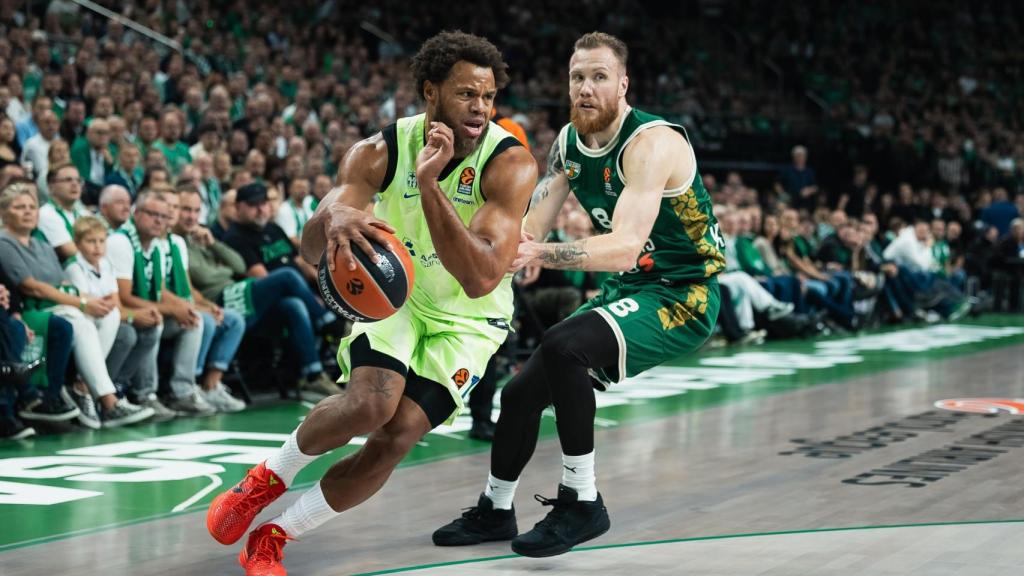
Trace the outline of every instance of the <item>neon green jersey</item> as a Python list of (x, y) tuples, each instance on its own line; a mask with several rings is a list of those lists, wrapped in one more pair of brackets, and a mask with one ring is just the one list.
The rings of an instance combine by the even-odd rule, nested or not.
[[(425, 144), (424, 122), (426, 115), (420, 115), (399, 119), (395, 125), (385, 128), (383, 135), (388, 145), (389, 163), (379, 202), (375, 206), (375, 215), (395, 228), (395, 233), (409, 251), (415, 264), (415, 283), (408, 304), (432, 316), (451, 316), (510, 321), (513, 310), (511, 275), (507, 275), (492, 293), (477, 299), (468, 298), (459, 282), (443, 266), (435, 250), (421, 205), (419, 185), (416, 178), (416, 159)], [(455, 160), (442, 173), (438, 184), (466, 226), (486, 200), (480, 188), (483, 173), (489, 160), (509, 147), (519, 144), (512, 135), (492, 122), (472, 153), (461, 161)]]

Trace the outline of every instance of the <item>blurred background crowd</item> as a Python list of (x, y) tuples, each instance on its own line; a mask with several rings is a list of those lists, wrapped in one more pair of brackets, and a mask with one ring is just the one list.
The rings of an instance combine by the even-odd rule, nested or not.
[[(303, 226), (334, 182), (341, 159), (352, 145), (402, 117), (422, 111), (407, 65), (422, 41), (440, 30), (456, 28), (486, 36), (504, 52), (513, 80), (496, 101), (499, 115), (523, 127), (527, 143), (542, 168), (557, 131), (568, 118), (566, 61), (577, 36), (596, 29), (619, 35), (630, 47), (630, 103), (687, 126), (727, 244), (729, 270), (721, 276), (725, 304), (713, 346), (856, 331), (885, 324), (940, 322), (985, 310), (1020, 310), (1024, 223), (1024, 117), (1017, 103), (1024, 94), (1023, 6), (1004, 2), (907, 1), (890, 5), (829, 0), (777, 5), (746, 0), (691, 0), (669, 4), (607, 0), (456, 4), (331, 0), (284, 3), (146, 0), (132, 2), (0, 1), (0, 376), (7, 382), (0, 400), (0, 437), (21, 437), (29, 427), (107, 426), (244, 409), (253, 392), (267, 389), (312, 400), (337, 392), (332, 346), (347, 328), (320, 302), (312, 283), (316, 263), (304, 262), (295, 249)], [(529, 269), (516, 276), (518, 332), (490, 373), (508, 373), (544, 332), (596, 291), (602, 275)], [(594, 233), (589, 216), (570, 201), (552, 235), (567, 241)], [(477, 403), (474, 418), (489, 420), (490, 397)]]

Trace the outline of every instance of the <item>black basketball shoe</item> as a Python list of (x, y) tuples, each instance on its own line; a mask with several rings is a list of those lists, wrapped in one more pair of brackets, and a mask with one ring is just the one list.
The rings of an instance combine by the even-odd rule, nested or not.
[(495, 509), (490, 498), (482, 493), (476, 506), (465, 509), (461, 517), (435, 531), (432, 537), (434, 544), (438, 546), (459, 546), (479, 544), (483, 542), (509, 540), (516, 537), (518, 530), (515, 517), (514, 508), (510, 510)]
[(565, 553), (575, 546), (604, 534), (610, 528), (610, 520), (600, 493), (594, 502), (578, 501), (578, 495), (576, 491), (559, 483), (557, 499), (549, 499), (535, 494), (535, 499), (543, 505), (554, 507), (544, 519), (537, 523), (532, 530), (517, 537), (511, 543), (512, 550), (519, 555), (531, 557), (546, 557)]

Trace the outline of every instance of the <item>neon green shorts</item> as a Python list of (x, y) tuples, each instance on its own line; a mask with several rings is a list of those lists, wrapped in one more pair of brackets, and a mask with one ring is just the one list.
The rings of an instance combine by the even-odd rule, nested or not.
[(337, 358), (343, 375), (338, 382), (347, 382), (351, 376), (350, 344), (359, 336), (365, 334), (372, 349), (396, 359), (417, 375), (445, 387), (455, 401), (456, 409), (445, 421), (450, 424), (463, 409), (469, 393), (484, 374), (488, 362), (506, 338), (508, 331), (506, 321), (437, 314), (417, 308), (412, 302), (408, 302), (392, 316), (374, 323), (355, 323), (351, 333), (340, 342)]
[(602, 384), (605, 388), (672, 359), (696, 351), (710, 336), (717, 320), (720, 302), (719, 286), (716, 277), (701, 283), (670, 286), (652, 283), (638, 284), (623, 283), (615, 276), (601, 285), (601, 292), (574, 312), (573, 316), (593, 310), (606, 320), (615, 334), (619, 346), (619, 356), (606, 366), (591, 370), (591, 375)]

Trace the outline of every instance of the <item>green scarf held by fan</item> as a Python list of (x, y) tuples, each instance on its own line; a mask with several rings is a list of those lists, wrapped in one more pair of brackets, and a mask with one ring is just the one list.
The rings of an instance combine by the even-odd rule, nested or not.
[(187, 301), (192, 301), (192, 294), (186, 270), (184, 266), (181, 252), (177, 244), (173, 242), (172, 237), (168, 235), (167, 240), (170, 247), (171, 255), (171, 274), (168, 287), (174, 294)]

